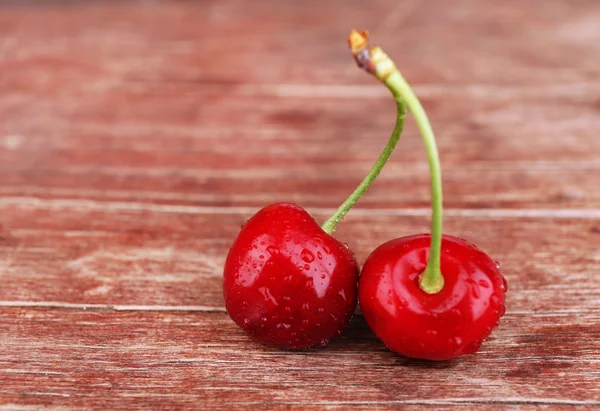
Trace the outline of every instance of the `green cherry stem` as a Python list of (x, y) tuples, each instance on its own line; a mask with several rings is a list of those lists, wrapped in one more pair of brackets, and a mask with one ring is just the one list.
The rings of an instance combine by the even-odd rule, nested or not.
[(338, 224), (366, 191), (380, 173), (396, 146), (402, 133), (406, 116), (406, 105), (399, 94), (394, 93), (397, 106), (397, 113), (396, 122), (392, 133), (384, 149), (375, 163), (367, 175), (348, 198), (344, 201), (332, 216), (322, 225), (322, 229), (328, 234), (332, 234)]
[[(420, 288), (428, 294), (434, 294), (442, 290), (444, 281), (440, 266), (443, 211), (443, 204), (441, 170), (437, 147), (434, 134), (428, 118), (419, 100), (409, 85), (397, 69), (394, 63), (380, 47), (368, 47), (368, 32), (352, 30), (349, 39), (350, 47), (358, 65), (384, 83), (394, 96), (398, 106), (398, 117), (396, 126), (404, 124), (405, 110), (404, 105), (408, 106), (414, 116), (423, 139), (429, 163), (431, 182), (431, 192), (432, 214), (430, 251), (427, 265), (420, 278)], [(369, 175), (376, 169), (373, 180), (377, 175), (387, 159), (384, 155), (385, 150)], [(348, 210), (349, 207), (338, 217), (339, 210), (332, 217), (335, 225)], [(357, 198), (349, 202), (358, 190), (339, 208), (342, 209), (346, 203), (351, 203), (350, 207), (356, 202)], [(359, 188), (367, 181), (366, 187), (359, 193), (358, 197), (363, 193), (370, 184), (368, 175)], [(402, 119), (400, 116), (402, 106)], [(382, 156), (384, 161), (380, 163)]]
[(443, 203), (441, 170), (437, 147), (434, 134), (428, 118), (416, 95), (398, 70), (390, 74), (387, 80), (390, 88), (395, 90), (403, 97), (414, 116), (423, 139), (429, 163), (431, 183), (431, 194), (432, 212), (430, 253), (426, 268), (420, 278), (420, 286), (422, 290), (430, 294), (440, 292), (444, 285), (444, 278), (441, 272), (440, 264), (443, 212)]
[[(396, 146), (402, 133), (406, 117), (407, 106), (400, 89), (392, 84), (387, 82), (385, 78), (376, 75), (377, 78), (385, 84), (392, 93), (396, 102), (397, 108), (396, 122), (392, 133), (387, 143), (379, 157), (367, 175), (349, 197), (345, 200), (331, 217), (322, 225), (322, 229), (328, 234), (332, 234), (335, 228), (344, 217), (371, 185), (380, 173)], [(363, 34), (354, 30), (350, 33), (349, 40), (350, 48), (359, 66), (365, 68), (360, 59), (365, 58), (370, 59), (365, 55), (366, 49), (366, 39)], [(370, 62), (378, 67), (383, 72), (391, 61), (382, 60)]]

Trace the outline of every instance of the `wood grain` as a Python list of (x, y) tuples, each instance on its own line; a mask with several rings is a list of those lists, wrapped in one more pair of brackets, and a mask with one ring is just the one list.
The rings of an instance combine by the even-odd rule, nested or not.
[[(500, 2), (372, 1), (367, 5), (344, 1), (258, 2), (208, 0), (197, 2), (140, 1), (122, 2), (0, 2), (0, 409), (244, 409), (303, 408), (307, 409), (465, 407), (474, 409), (600, 407), (600, 140), (596, 137), (600, 128), (600, 2), (588, 0), (511, 0)], [(260, 207), (274, 201), (295, 201), (322, 222), (358, 183), (378, 155), (393, 126), (393, 104), (385, 90), (354, 67), (345, 45), (346, 32), (356, 24), (371, 30), (374, 39), (393, 55), (425, 104), (437, 134), (444, 173), (446, 232), (468, 238), (499, 261), (510, 285), (505, 319), (478, 354), (436, 364), (405, 359), (388, 351), (369, 330), (359, 313), (343, 336), (325, 347), (297, 352), (273, 350), (252, 343), (226, 316), (221, 291), (221, 269), (230, 243), (245, 220)], [(428, 230), (429, 200), (426, 156), (412, 119), (388, 167), (335, 234), (352, 247), (361, 263), (375, 246), (394, 237)]]
[[(432, 363), (406, 360), (388, 351), (369, 331), (362, 317), (356, 319), (343, 336), (325, 348), (291, 352), (266, 348), (250, 342), (225, 314), (144, 312), (130, 312), (28, 309), (9, 309), (2, 312), (0, 324), (5, 331), (4, 343), (0, 351), (0, 375), (9, 384), (0, 388), (0, 398), (18, 395), (24, 404), (60, 405), (67, 401), (75, 407), (88, 405), (92, 398), (100, 399), (96, 406), (113, 409), (137, 408), (141, 398), (148, 407), (194, 407), (201, 403), (208, 408), (221, 405), (274, 407), (300, 404), (316, 407), (427, 405), (485, 404), (506, 405), (600, 405), (600, 375), (592, 370), (598, 366), (597, 352), (600, 348), (600, 318), (599, 314), (546, 316), (509, 314), (479, 354), (463, 357), (450, 362)], [(19, 350), (20, 361), (11, 361), (9, 353)], [(564, 391), (557, 391), (554, 384), (558, 379)], [(590, 342), (585, 348), (580, 343), (582, 337)]]
[[(129, 113), (127, 118), (113, 120), (105, 124), (49, 113), (49, 119), (31, 120), (28, 115), (5, 131), (8, 139), (1, 150), (0, 193), (6, 196), (72, 197), (220, 206), (261, 205), (283, 199), (300, 202), (304, 205), (335, 207), (353, 190), (377, 157), (391, 130), (394, 110), (386, 95), (376, 99), (316, 99), (284, 97), (254, 98), (223, 98), (220, 102), (194, 109), (201, 112), (196, 120), (171, 120), (152, 113), (152, 106), (174, 111), (186, 103), (172, 97), (168, 102), (159, 94), (140, 96), (142, 102), (133, 104), (127, 97), (112, 93), (88, 111), (109, 117), (121, 113)], [(431, 99), (431, 115), (439, 134), (448, 207), (473, 208), (600, 208), (600, 189), (596, 183), (600, 163), (594, 155), (600, 148), (595, 132), (600, 126), (597, 108), (577, 105), (564, 110), (562, 101), (534, 110), (527, 108), (529, 101), (493, 109), (494, 99), (471, 98), (463, 94), (444, 101), (442, 96)], [(389, 165), (360, 205), (371, 207), (428, 207), (429, 196), (424, 150), (412, 121)], [(560, 113), (569, 119), (548, 126), (537, 121), (535, 126), (521, 126), (526, 115), (555, 118)], [(218, 127), (229, 118), (234, 119), (233, 127)], [(573, 126), (582, 130), (573, 136), (572, 131)]]
[[(148, 208), (136, 211), (131, 209), (136, 203), (121, 203), (122, 209), (106, 210), (116, 203), (50, 202), (42, 200), (39, 204), (31, 201), (20, 206), (0, 206), (0, 212), (12, 222), (3, 231), (5, 247), (0, 248), (7, 262), (0, 301), (56, 301), (74, 304), (92, 304), (148, 306), (198, 306), (202, 309), (224, 311), (221, 287), (222, 268), (227, 251), (241, 224), (251, 215), (247, 212), (217, 212), (213, 209), (191, 208), (184, 213), (168, 208)], [(597, 274), (600, 270), (600, 257), (598, 253), (600, 213), (593, 218), (552, 218), (550, 213), (546, 218), (469, 216), (450, 216), (446, 218), (446, 232), (468, 238), (500, 262), (502, 271), (512, 285), (506, 304), (510, 310), (529, 312), (541, 310), (600, 310), (600, 287)], [(392, 215), (384, 210), (372, 211), (368, 213), (350, 214), (335, 236), (350, 245), (361, 264), (376, 244), (410, 233), (428, 231), (427, 211), (420, 217), (420, 210), (413, 210), (413, 215)], [(316, 210), (315, 217), (322, 221), (329, 210)], [(92, 203), (101, 209), (88, 208)]]

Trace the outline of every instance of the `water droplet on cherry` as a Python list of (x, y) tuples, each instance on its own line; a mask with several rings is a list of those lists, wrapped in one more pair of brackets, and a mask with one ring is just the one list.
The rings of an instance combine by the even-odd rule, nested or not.
[(500, 303), (500, 299), (498, 296), (494, 295), (493, 294), (490, 298), (490, 306), (493, 307), (497, 307)]
[(450, 311), (450, 315), (458, 319), (462, 317), (462, 314), (460, 310), (461, 309), (455, 308)]
[(504, 304), (502, 304), (499, 309), (499, 313), (500, 317), (504, 316), (506, 309)]
[(313, 253), (307, 249), (303, 249), (301, 253), (301, 256), (302, 260), (308, 263), (310, 263), (314, 261), (315, 257)]
[(308, 278), (310, 279), (307, 279), (306, 284), (307, 285), (305, 285), (307, 289), (312, 289), (314, 287), (314, 283), (312, 278)]
[(471, 289), (473, 297), (477, 299), (480, 298), (481, 292), (480, 294), (480, 289), (478, 285), (474, 283), (471, 284)]
[(505, 277), (503, 276), (501, 276), (502, 282), (502, 288), (505, 292), (508, 291), (508, 283)]
[(426, 335), (429, 337), (436, 337), (438, 335), (438, 331), (436, 330), (431, 329), (426, 331)]
[(483, 340), (479, 339), (474, 341), (473, 342), (464, 348), (463, 352), (466, 354), (474, 353), (478, 351), (482, 344)]

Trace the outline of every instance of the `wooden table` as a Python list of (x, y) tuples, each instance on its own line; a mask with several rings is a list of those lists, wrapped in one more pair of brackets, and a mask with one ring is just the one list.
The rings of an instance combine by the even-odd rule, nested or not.
[[(200, 2), (2, 2), (0, 10), (0, 409), (35, 409), (236, 408), (305, 406), (315, 409), (329, 408), (463, 405), (478, 408), (538, 406), (600, 406), (600, 2), (594, 0), (410, 1), (357, 3), (344, 1), (262, 2), (212, 0)], [(467, 237), (500, 261), (510, 284), (506, 317), (478, 354), (438, 364), (409, 360), (387, 350), (358, 315), (343, 336), (326, 347), (297, 352), (265, 348), (248, 340), (225, 313), (221, 287), (222, 266), (229, 246), (243, 222), (261, 206), (281, 200), (298, 202), (322, 222), (359, 182), (381, 150), (394, 124), (394, 104), (384, 88), (355, 67), (344, 42), (349, 29), (356, 25), (372, 30), (373, 38), (391, 54), (423, 100), (438, 135), (444, 173), (446, 233)], [(429, 187), (425, 153), (412, 118), (391, 161), (373, 187), (341, 225), (335, 236), (353, 247), (361, 264), (372, 249), (387, 239), (429, 230)]]

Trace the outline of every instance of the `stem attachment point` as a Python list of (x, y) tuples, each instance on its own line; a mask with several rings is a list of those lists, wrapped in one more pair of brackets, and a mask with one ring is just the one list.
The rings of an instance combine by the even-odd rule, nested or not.
[(439, 268), (432, 268), (428, 265), (425, 270), (420, 276), (419, 281), (420, 288), (428, 294), (435, 294), (442, 290), (444, 286), (445, 281), (443, 276)]

